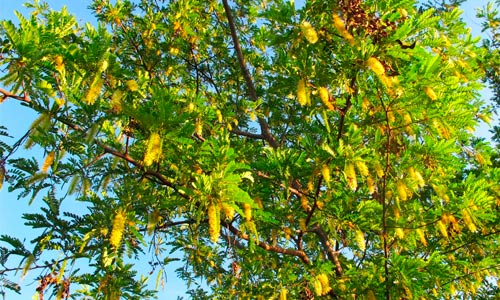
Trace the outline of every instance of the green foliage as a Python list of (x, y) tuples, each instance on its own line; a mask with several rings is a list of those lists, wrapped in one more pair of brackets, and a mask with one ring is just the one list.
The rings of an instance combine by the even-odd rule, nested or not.
[[(91, 296), (97, 299), (146, 299), (154, 296), (146, 284), (146, 274), (137, 274), (133, 266), (145, 253), (151, 258), (149, 274), (161, 284), (168, 264), (180, 257), (183, 266), (175, 271), (190, 286), (189, 295), (196, 299), (231, 298), (283, 299), (285, 292), (290, 299), (335, 298), (389, 299), (483, 297), (496, 295), (499, 264), (498, 242), (499, 171), (494, 148), (472, 135), (480, 123), (489, 119), (492, 111), (479, 96), (480, 80), (492, 73), (483, 57), (494, 54), (479, 46), (461, 19), (457, 0), (443, 7), (430, 2), (419, 6), (413, 1), (309, 1), (300, 9), (290, 1), (220, 3), (216, 1), (94, 1), (90, 7), (100, 23), (82, 26), (65, 10), (57, 12), (35, 2), (29, 19), (19, 14), (19, 25), (4, 20), (1, 27), (1, 63), (6, 72), (0, 80), (9, 91), (1, 90), (5, 101), (19, 101), (38, 114), (28, 133), (11, 146), (7, 141), (0, 142), (1, 170), (11, 190), (34, 201), (44, 200), (40, 212), (23, 215), (27, 225), (39, 235), (27, 245), (18, 239), (2, 235), (2, 274), (17, 270), (39, 272), (38, 294), (50, 293), (60, 298)], [(9, 158), (23, 143), (28, 149), (35, 144), (44, 150), (44, 158)], [(83, 207), (82, 211), (63, 211), (66, 202)], [(11, 256), (20, 256), (19, 267), (7, 267)], [(0, 126), (0, 137), (8, 137), (7, 129)], [(91, 266), (80, 269), (89, 260)]]

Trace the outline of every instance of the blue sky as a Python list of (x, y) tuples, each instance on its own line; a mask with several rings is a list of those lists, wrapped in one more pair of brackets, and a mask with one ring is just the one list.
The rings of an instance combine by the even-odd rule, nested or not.
[[(25, 238), (28, 242), (35, 232), (24, 226), (21, 217), (23, 213), (30, 212), (38, 212), (40, 199), (35, 200), (33, 205), (28, 207), (26, 199), (17, 200), (16, 194), (9, 194), (5, 186), (0, 192), (0, 234), (5, 234)], [(25, 133), (36, 116), (17, 102), (9, 99), (0, 105), (0, 124), (7, 127), (11, 135), (19, 137)], [(82, 23), (88, 22), (95, 23), (93, 17), (87, 8), (92, 1), (89, 0), (66, 1), (60, 0), (47, 0), (51, 8), (58, 10), (67, 5), (69, 11), (76, 16), (78, 21)], [(178, 296), (183, 296), (186, 289), (185, 284), (177, 278), (174, 272), (174, 267), (169, 267), (167, 275), (168, 280), (165, 285), (165, 290), (160, 292), (159, 299), (174, 299)], [(486, 6), (487, 0), (470, 0), (462, 7), (464, 11), (463, 16), (465, 20), (472, 28), (473, 35), (480, 35), (480, 22), (475, 17), (475, 8), (479, 6)], [(17, 278), (8, 278), (20, 284), (23, 288), (23, 294), (20, 295), (7, 291), (6, 299), (16, 300), (27, 299), (31, 298), (37, 285), (32, 276), (29, 275), (21, 281)], [(6, 19), (17, 20), (13, 12), (16, 10), (26, 15), (28, 12), (22, 5), (23, 1), (13, 0), (0, 0), (0, 20)], [(483, 125), (478, 132), (478, 135), (489, 136), (487, 127)], [(35, 150), (26, 155), (42, 156), (41, 150)], [(487, 90), (483, 94), (486, 100), (492, 96)], [(145, 263), (143, 267), (145, 272), (150, 271)], [(296, 4), (303, 3), (303, 0), (296, 0)], [(70, 205), (68, 209), (75, 209), (75, 207)], [(156, 279), (152, 278), (152, 285)], [(23, 151), (18, 154), (23, 155)]]

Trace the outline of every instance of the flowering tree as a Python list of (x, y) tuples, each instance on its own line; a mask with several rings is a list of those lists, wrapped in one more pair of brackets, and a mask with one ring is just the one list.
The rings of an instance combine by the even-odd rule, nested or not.
[[(91, 7), (100, 24), (80, 26), (66, 10), (57, 12), (35, 2), (30, 17), (19, 16), (19, 26), (5, 20), (1, 26), (3, 78), (2, 101), (18, 101), (39, 116), (23, 137), (8, 138), (8, 128), (1, 127), (0, 172), (4, 187), (31, 201), (44, 201), (42, 211), (23, 215), (27, 225), (42, 233), (29, 245), (4, 234), (0, 251), (1, 274), (39, 272), (38, 296), (54, 293), (60, 299), (88, 296), (100, 299), (145, 299), (154, 296), (132, 267), (141, 253), (149, 253), (151, 269), (144, 271), (162, 281), (171, 261), (179, 257), (184, 266), (176, 272), (186, 283), (202, 277), (207, 286), (189, 285), (192, 298), (357, 299), (388, 299), (490, 297), (499, 291), (492, 283), (499, 277), (499, 168), (490, 162), (495, 150), (473, 134), (481, 120), (488, 122), (492, 111), (480, 98), (481, 80), (489, 69), (485, 60), (487, 52), (469, 33), (456, 6), (421, 5), (413, 1), (370, 0), (310, 1), (298, 9), (292, 1), (134, 1), (94, 1)], [(30, 148), (36, 145), (45, 151), (43, 161), (12, 156), (20, 146)], [(88, 209), (82, 212), (64, 211), (60, 206), (68, 201), (84, 203)], [(14, 257), (22, 258), (18, 267), (9, 264)], [(8, 279), (3, 281), (6, 288), (16, 288)], [(89, 260), (89, 268), (77, 268)]]

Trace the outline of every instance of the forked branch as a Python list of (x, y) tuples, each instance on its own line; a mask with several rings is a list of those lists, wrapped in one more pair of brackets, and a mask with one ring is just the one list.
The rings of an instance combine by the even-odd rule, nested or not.
[[(233, 16), (229, 5), (227, 0), (222, 0), (228, 21), (235, 50), (239, 65), (246, 83), (251, 100), (255, 102), (258, 98), (254, 84), (251, 76), (246, 64), (241, 48)], [(267, 142), (274, 148), (278, 148), (279, 144), (271, 133), (268, 123), (261, 117), (259, 117), (258, 120), (261, 129), (262, 135)]]
[[(284, 254), (285, 255), (295, 256), (299, 258), (306, 264), (312, 263), (307, 255), (304, 251), (288, 248), (284, 248), (277, 246), (270, 245), (259, 240), (257, 243), (258, 246), (267, 251)], [(226, 222), (221, 222), (222, 227), (227, 228), (231, 233), (240, 238), (248, 241), (250, 239), (249, 235), (242, 232), (232, 225)]]

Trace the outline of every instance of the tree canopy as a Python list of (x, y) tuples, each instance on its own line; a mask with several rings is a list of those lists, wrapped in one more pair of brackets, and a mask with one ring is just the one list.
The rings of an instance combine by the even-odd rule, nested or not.
[[(498, 88), (498, 35), (483, 47), (464, 23), (456, 1), (419, 3), (413, 0), (371, 0), (307, 1), (302, 7), (289, 0), (261, 1), (153, 0), (127, 1), (94, 0), (90, 7), (98, 21), (98, 25), (80, 24), (67, 10), (55, 11), (35, 1), (29, 16), (18, 15), (18, 25), (9, 20), (1, 22), (1, 101), (16, 101), (38, 116), (24, 136), (10, 137), (8, 128), (0, 127), (0, 183), (26, 201), (44, 201), (40, 212), (24, 214), (25, 223), (39, 235), (27, 244), (20, 237), (0, 236), (0, 272), (3, 287), (17, 290), (13, 277), (36, 271), (40, 279), (33, 293), (64, 299), (148, 299), (156, 293), (145, 284), (148, 276), (161, 283), (173, 260), (183, 263), (176, 275), (189, 284), (188, 294), (195, 299), (450, 299), (458, 297), (486, 299), (498, 294), (500, 175), (498, 150), (474, 134), (481, 121), (489, 123), (494, 108), (479, 95), (485, 81)], [(486, 31), (498, 32), (498, 14), (491, 6), (483, 11)], [(19, 157), (14, 154), (21, 148), (43, 148), (44, 158)], [(139, 275), (133, 267), (146, 252), (151, 269)], [(80, 211), (65, 211), (61, 205), (74, 200), (88, 209)]]

